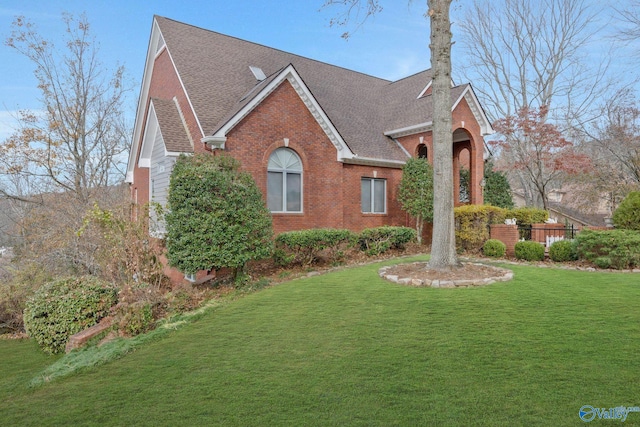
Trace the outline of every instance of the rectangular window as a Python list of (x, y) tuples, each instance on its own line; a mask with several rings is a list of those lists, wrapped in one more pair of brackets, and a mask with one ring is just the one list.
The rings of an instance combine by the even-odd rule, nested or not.
[(278, 212), (283, 211), (283, 174), (278, 172), (268, 172), (267, 181), (267, 197), (268, 207), (270, 211), (274, 212)]
[(362, 178), (361, 181), (361, 208), (363, 213), (386, 213), (386, 179)]
[(298, 212), (302, 210), (301, 201), (301, 175), (293, 173), (287, 173), (286, 176), (286, 211), (291, 212)]

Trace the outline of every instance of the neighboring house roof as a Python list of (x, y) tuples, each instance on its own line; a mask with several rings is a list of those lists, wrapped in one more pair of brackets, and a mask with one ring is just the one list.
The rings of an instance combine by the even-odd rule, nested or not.
[[(432, 95), (420, 96), (431, 80), (431, 71), (427, 70), (395, 82), (371, 76), (297, 55), (175, 21), (164, 17), (155, 16), (144, 79), (152, 69), (155, 54), (166, 47), (199, 123), (204, 138), (217, 135), (258, 96), (276, 80), (286, 77), (302, 88), (302, 96), (308, 94), (318, 108), (314, 115), (321, 124), (326, 133), (334, 132), (332, 142), (337, 145), (345, 143), (350, 153), (343, 158), (357, 157), (397, 162), (406, 162), (407, 154), (394, 140), (397, 131), (418, 125), (430, 127), (432, 116)], [(463, 96), (467, 99), (485, 135), (493, 131), (469, 84), (452, 88), (452, 105), (456, 105)], [(138, 107), (138, 116), (145, 101), (145, 81)], [(265, 79), (259, 80), (250, 67), (262, 69)], [(137, 129), (134, 138), (134, 145), (141, 131)]]
[(606, 214), (601, 214), (597, 213), (593, 214), (583, 212), (577, 209), (575, 209), (557, 202), (549, 202), (549, 210), (554, 211), (561, 215), (587, 226), (598, 227), (602, 227), (606, 225), (605, 220), (607, 216)]

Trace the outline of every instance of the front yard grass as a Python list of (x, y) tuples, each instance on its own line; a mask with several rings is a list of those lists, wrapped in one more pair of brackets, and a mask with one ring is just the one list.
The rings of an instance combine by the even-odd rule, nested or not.
[[(30, 342), (0, 341), (0, 425), (269, 425), (365, 425), (369, 426), (458, 425), (582, 425), (577, 413), (583, 404), (597, 407), (640, 406), (640, 357), (640, 274), (594, 273), (525, 266), (506, 266), (516, 273), (513, 281), (472, 289), (437, 289), (404, 287), (384, 281), (377, 276), (380, 263), (287, 282), (249, 295), (214, 310), (193, 323), (150, 342), (121, 359), (36, 388), (29, 388), (26, 384), (54, 359), (39, 353)], [(640, 413), (630, 413), (624, 425), (640, 425)]]

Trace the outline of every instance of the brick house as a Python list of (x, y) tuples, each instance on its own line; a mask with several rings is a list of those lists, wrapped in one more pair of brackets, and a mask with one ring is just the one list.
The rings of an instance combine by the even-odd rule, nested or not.
[[(157, 16), (153, 22), (126, 177), (134, 202), (143, 204), (151, 200), (162, 204), (166, 202), (169, 177), (175, 160), (180, 153), (216, 152), (221, 150), (239, 159), (243, 169), (252, 174), (272, 212), (274, 232), (319, 227), (347, 228), (355, 231), (382, 225), (412, 225), (396, 200), (402, 165), (410, 156), (423, 156), (432, 161), (431, 73), (427, 70), (397, 81), (385, 80)], [(454, 176), (458, 177), (458, 168), (463, 165), (470, 169), (469, 203), (482, 203), (481, 183), (486, 152), (483, 136), (493, 131), (470, 84), (452, 86), (454, 154)]]

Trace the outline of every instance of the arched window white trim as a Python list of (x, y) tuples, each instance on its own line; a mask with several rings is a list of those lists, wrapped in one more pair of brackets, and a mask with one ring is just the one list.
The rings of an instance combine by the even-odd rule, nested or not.
[(302, 212), (303, 201), (302, 186), (302, 173), (303, 171), (301, 159), (292, 149), (282, 147), (277, 149), (270, 155), (268, 163), (267, 192), (267, 201), (268, 207), (271, 212), (293, 212), (298, 213)]

